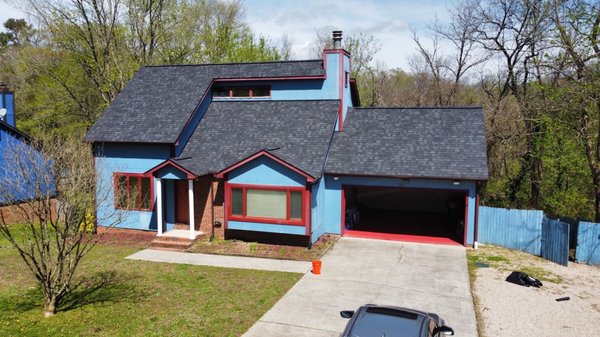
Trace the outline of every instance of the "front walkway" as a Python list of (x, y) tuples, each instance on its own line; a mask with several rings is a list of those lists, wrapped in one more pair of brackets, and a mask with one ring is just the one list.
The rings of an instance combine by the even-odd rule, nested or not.
[(230, 256), (207, 254), (178, 252), (149, 249), (145, 249), (127, 257), (127, 259), (151, 261), (156, 262), (174, 263), (209, 266), (231, 268), (250, 269), (259, 270), (288, 272), (301, 273), (305, 273), (311, 269), (311, 262), (248, 257), (236, 256)]
[(342, 237), (323, 258), (321, 275), (306, 274), (252, 327), (248, 330), (244, 337), (308, 336), (315, 337), (338, 337), (348, 321), (340, 317), (339, 310), (355, 310), (360, 306), (368, 303), (406, 307), (437, 313), (455, 330), (457, 336), (470, 337), (477, 337), (476, 321), (468, 274), (465, 248), (455, 246), (420, 244)]

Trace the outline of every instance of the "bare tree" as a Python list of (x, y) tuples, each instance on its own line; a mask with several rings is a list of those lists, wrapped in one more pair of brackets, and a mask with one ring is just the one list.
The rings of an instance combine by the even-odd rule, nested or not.
[[(356, 34), (350, 34), (344, 37), (343, 42), (343, 46), (352, 56), (352, 76), (356, 76), (372, 68), (374, 57), (381, 48), (380, 42), (374, 36), (363, 33)], [(329, 49), (333, 47), (333, 41), (331, 37), (331, 32), (322, 30), (316, 32), (316, 37), (311, 46), (311, 54), (317, 58), (321, 58), (324, 49)]]
[(75, 271), (82, 260), (97, 243), (102, 235), (93, 235), (95, 219), (110, 227), (118, 224), (125, 213), (103, 214), (103, 219), (96, 219), (94, 213), (97, 202), (99, 206), (114, 202), (109, 188), (96, 185), (94, 160), (90, 146), (73, 141), (65, 141), (55, 138), (48, 138), (41, 142), (17, 142), (9, 137), (1, 149), (7, 159), (0, 175), (0, 200), (13, 205), (9, 209), (13, 217), (23, 219), (22, 225), (9, 225), (5, 219), (6, 214), (0, 214), (0, 232), (13, 246), (36, 279), (44, 295), (44, 313), (46, 317), (54, 315), (65, 298), (73, 288)]
[[(482, 87), (485, 93), (494, 95), (488, 97), (496, 97), (498, 102), (503, 100), (510, 95), (516, 99), (521, 113), (520, 119), (524, 126), (524, 132), (520, 133), (524, 138), (524, 146), (521, 157), (521, 170), (513, 177), (510, 185), (513, 190), (510, 194), (515, 196), (525, 181), (524, 177), (528, 176), (530, 185), (528, 202), (530, 207), (540, 207), (541, 185), (543, 170), (541, 156), (543, 149), (540, 145), (541, 129), (538, 110), (528, 106), (532, 81), (541, 81), (543, 76), (538, 65), (544, 48), (547, 42), (546, 29), (549, 24), (545, 2), (541, 0), (466, 0), (459, 5), (460, 13), (468, 13), (473, 21), (477, 23), (475, 34), (476, 40), (480, 45), (493, 59), (498, 61), (500, 70), (499, 82), (493, 81), (484, 81), (483, 84), (496, 84), (491, 87)], [(459, 18), (464, 21), (468, 18)]]

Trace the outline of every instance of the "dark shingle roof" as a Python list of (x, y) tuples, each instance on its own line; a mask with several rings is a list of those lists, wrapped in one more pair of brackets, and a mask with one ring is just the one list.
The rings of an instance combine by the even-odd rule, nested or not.
[(326, 167), (326, 173), (359, 175), (459, 179), (488, 180), (486, 142), (482, 108), (357, 108), (349, 109), (343, 131), (335, 135)]
[(218, 78), (224, 79), (317, 76), (325, 75), (322, 60), (309, 60), (307, 61), (293, 61), (196, 65), (150, 66), (140, 68), (133, 78), (107, 109), (86, 135), (86, 140), (93, 142), (124, 142), (169, 143), (175, 142), (188, 119), (197, 106), (213, 79)]
[(192, 172), (198, 175), (218, 172), (262, 150), (266, 149), (272, 154), (316, 178), (320, 177), (328, 148), (336, 122), (339, 105), (339, 100), (303, 100), (298, 101), (213, 101), (182, 153), (177, 162)]

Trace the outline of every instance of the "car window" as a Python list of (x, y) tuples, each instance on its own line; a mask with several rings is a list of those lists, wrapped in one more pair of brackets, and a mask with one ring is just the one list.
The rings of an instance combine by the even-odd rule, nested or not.
[(359, 312), (349, 334), (351, 336), (361, 337), (378, 336), (392, 337), (413, 336), (419, 336), (423, 327), (424, 317), (417, 314), (395, 310), (382, 308), (369, 308)]
[(437, 337), (434, 334), (435, 328), (436, 330), (437, 325), (435, 321), (430, 319), (429, 322), (429, 332), (428, 336), (431, 337)]

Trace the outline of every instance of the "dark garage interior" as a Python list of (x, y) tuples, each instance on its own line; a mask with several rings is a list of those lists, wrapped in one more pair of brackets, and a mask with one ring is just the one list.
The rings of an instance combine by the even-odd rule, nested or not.
[(344, 186), (345, 204), (345, 226), (347, 230), (432, 237), (438, 237), (447, 238), (460, 244), (464, 244), (464, 231), (466, 192), (460, 191), (425, 189), (408, 189), (377, 187), (353, 186)]

